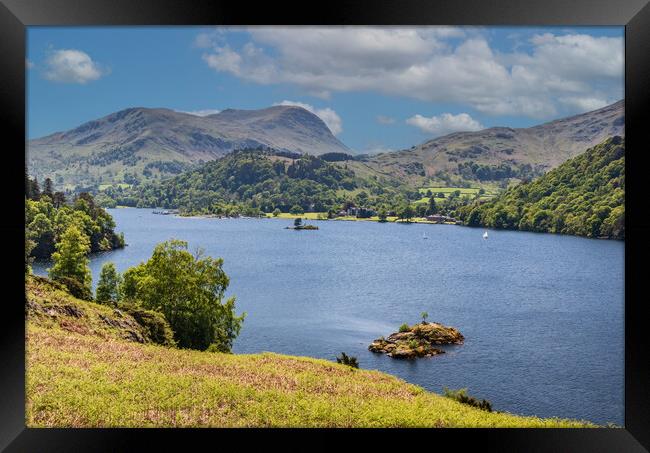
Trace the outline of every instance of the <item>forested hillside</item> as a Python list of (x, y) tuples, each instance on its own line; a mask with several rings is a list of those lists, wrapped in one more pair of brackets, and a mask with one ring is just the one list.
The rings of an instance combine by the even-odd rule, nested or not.
[(236, 214), (255, 215), (276, 210), (287, 212), (294, 210), (323, 212), (340, 207), (348, 201), (353, 201), (360, 206), (372, 206), (403, 203), (420, 198), (419, 193), (389, 180), (374, 177), (359, 178), (342, 163), (333, 164), (319, 157), (260, 149), (249, 149), (233, 152), (222, 158), (168, 180), (135, 188), (110, 187), (103, 193), (122, 206), (177, 208), (186, 213), (217, 214)]
[(71, 227), (75, 227), (86, 236), (89, 242), (89, 252), (98, 252), (124, 247), (124, 240), (123, 235), (115, 233), (115, 223), (111, 216), (102, 208), (96, 204), (94, 199), (89, 193), (80, 193), (70, 200), (66, 199), (66, 195), (59, 191), (55, 192), (51, 180), (45, 179), (42, 191), (37, 180), (26, 177), (25, 209), (26, 241), (26, 258), (48, 259), (55, 251), (56, 245), (63, 234)]
[(625, 142), (623, 137), (615, 136), (590, 149), (537, 179), (511, 188), (495, 199), (484, 203), (477, 202), (459, 209), (461, 218), (470, 226), (482, 225), (487, 227), (567, 234), (591, 237), (624, 239), (625, 233), (624, 219), (625, 215)]

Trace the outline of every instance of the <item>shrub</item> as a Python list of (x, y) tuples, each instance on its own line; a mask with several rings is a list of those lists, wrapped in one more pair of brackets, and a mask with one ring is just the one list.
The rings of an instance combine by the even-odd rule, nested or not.
[(443, 388), (444, 396), (455, 400), (461, 403), (469, 405), (488, 412), (492, 412), (492, 407), (490, 402), (484, 399), (480, 400), (474, 397), (467, 395), (467, 389), (451, 390), (445, 387)]
[(133, 317), (146, 331), (146, 336), (153, 342), (161, 345), (174, 347), (176, 344), (173, 337), (173, 332), (168, 322), (162, 313), (155, 311), (145, 309), (131, 302), (119, 305), (121, 309)]
[(399, 332), (407, 332), (411, 330), (409, 325), (406, 322), (399, 327)]
[(414, 349), (416, 349), (419, 345), (418, 341), (414, 340), (411, 340), (408, 342), (409, 348)]
[(337, 363), (347, 365), (353, 368), (359, 368), (359, 366), (357, 358), (353, 356), (348, 356), (346, 353), (342, 352), (340, 357), (336, 358)]
[(72, 277), (61, 276), (54, 279), (53, 280), (63, 285), (70, 294), (76, 298), (88, 301), (92, 301), (93, 297), (92, 293), (88, 287)]

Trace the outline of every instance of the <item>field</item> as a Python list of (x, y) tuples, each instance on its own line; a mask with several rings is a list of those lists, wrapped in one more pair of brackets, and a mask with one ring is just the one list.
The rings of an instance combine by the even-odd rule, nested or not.
[(43, 280), (27, 280), (28, 309), (26, 389), (27, 393), (26, 422), (28, 427), (281, 427), (594, 427), (588, 423), (567, 420), (517, 416), (505, 413), (489, 413), (424, 390), (392, 376), (373, 370), (359, 370), (324, 360), (267, 353), (250, 355), (237, 355), (183, 350), (133, 341), (133, 318), (112, 308), (78, 300)]
[[(423, 196), (423, 197), (415, 203), (423, 203), (429, 201), (429, 197), (425, 196), (430, 189), (436, 200), (442, 200), (447, 197), (452, 193), (456, 191), (460, 191), (460, 196), (462, 197), (466, 195), (473, 197), (479, 193), (480, 188), (442, 187), (426, 187), (418, 189)], [(482, 187), (486, 192), (479, 198), (486, 200), (490, 199), (497, 195), (498, 191), (493, 188)], [(444, 197), (438, 195), (442, 193)]]

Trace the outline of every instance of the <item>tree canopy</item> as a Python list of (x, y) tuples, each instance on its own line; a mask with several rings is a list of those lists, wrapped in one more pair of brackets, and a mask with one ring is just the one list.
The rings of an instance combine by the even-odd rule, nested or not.
[(616, 136), (609, 139), (561, 165), (535, 180), (512, 187), (493, 200), (483, 203), (477, 201), (458, 210), (461, 218), (468, 225), (577, 235), (592, 237), (601, 237), (623, 239), (625, 235), (624, 219), (625, 215), (625, 141), (622, 137)]
[(223, 260), (204, 256), (200, 249), (195, 254), (189, 253), (187, 241), (171, 240), (157, 245), (151, 257), (148, 261), (129, 269), (124, 273), (120, 294), (123, 301), (135, 301), (143, 307), (163, 313), (174, 332), (174, 337), (179, 347), (204, 350), (210, 347), (222, 352), (229, 352), (233, 341), (239, 333), (245, 314), (239, 316), (235, 315), (235, 297), (222, 301), (230, 280), (222, 268)]

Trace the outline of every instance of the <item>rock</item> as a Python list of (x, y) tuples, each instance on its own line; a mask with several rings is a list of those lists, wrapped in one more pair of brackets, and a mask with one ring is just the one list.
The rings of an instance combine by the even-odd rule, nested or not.
[(409, 359), (419, 357), (428, 357), (444, 353), (443, 350), (433, 347), (433, 345), (450, 344), (462, 344), (464, 340), (463, 336), (457, 329), (437, 323), (421, 323), (410, 327), (408, 331), (394, 333), (385, 338), (376, 339), (370, 344), (368, 348), (371, 352), (380, 353), (385, 353), (392, 358), (404, 358)]

